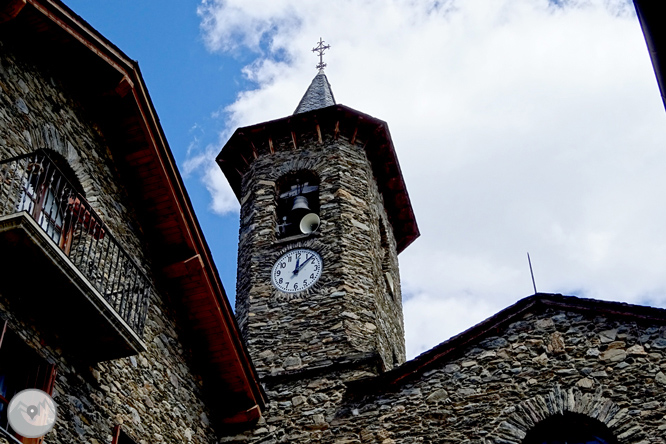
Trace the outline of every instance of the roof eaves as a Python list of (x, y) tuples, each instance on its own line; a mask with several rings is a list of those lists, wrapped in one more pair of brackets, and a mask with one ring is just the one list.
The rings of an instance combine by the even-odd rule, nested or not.
[(378, 179), (382, 177), (382, 168), (388, 168), (388, 173), (393, 180), (391, 186), (381, 187), (386, 181), (380, 181), (380, 191), (384, 197), (390, 222), (396, 235), (397, 251), (401, 252), (415, 240), (420, 234), (394, 146), (386, 122), (341, 104), (336, 104), (327, 107), (297, 114), (237, 129), (217, 156), (216, 161), (227, 178), (239, 202), (242, 198), (241, 193), (242, 176), (249, 170), (252, 157), (252, 143), (248, 136), (256, 137), (260, 134), (267, 135), (293, 132), (295, 128), (308, 122), (317, 124), (324, 128), (325, 122), (329, 122), (328, 128), (332, 130), (340, 122), (347, 121), (350, 125), (338, 125), (342, 128), (346, 126), (352, 130), (358, 125), (366, 125), (373, 128), (372, 143), (367, 143), (364, 147)]
[(202, 269), (210, 286), (211, 295), (220, 311), (221, 320), (229, 330), (232, 343), (244, 372), (250, 396), (262, 410), (265, 406), (265, 395), (245, 345), (241, 338), (240, 332), (211, 255), (210, 250), (202, 231), (162, 128), (160, 122), (137, 63), (131, 59), (59, 0), (26, 0), (28, 4), (59, 28), (69, 34), (109, 65), (121, 73), (126, 80), (142, 122), (145, 136), (160, 167), (161, 175), (172, 192), (173, 202), (179, 210), (181, 225), (194, 250), (201, 256), (203, 265)]

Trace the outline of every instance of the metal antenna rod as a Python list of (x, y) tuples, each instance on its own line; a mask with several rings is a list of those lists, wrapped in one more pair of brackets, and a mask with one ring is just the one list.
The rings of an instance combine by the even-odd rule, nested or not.
[(529, 252), (527, 252), (527, 256), (530, 270), (532, 281), (535, 295), (536, 293), (537, 295), (537, 290), (533, 271), (530, 257)]

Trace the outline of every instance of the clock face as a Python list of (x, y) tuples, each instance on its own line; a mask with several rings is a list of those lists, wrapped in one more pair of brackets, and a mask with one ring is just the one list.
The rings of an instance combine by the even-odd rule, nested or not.
[(294, 293), (306, 290), (314, 285), (321, 276), (323, 263), (320, 255), (314, 251), (309, 249), (299, 248), (290, 251), (281, 256), (275, 263), (272, 269), (271, 276), (272, 284), (279, 290), (286, 293)]

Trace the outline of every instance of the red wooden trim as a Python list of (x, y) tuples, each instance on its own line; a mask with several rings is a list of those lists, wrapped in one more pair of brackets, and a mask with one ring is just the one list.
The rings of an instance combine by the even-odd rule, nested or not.
[[(117, 71), (123, 75), (132, 70), (133, 65), (129, 59), (110, 44), (111, 43), (99, 34), (95, 35), (91, 30), (92, 28), (86, 26), (70, 15), (67, 7), (63, 8), (60, 4), (50, 1), (45, 2), (38, 0), (27, 0), (33, 7), (97, 55)], [(42, 4), (43, 3), (48, 3), (48, 7)]]
[[(167, 141), (137, 64), (58, 0), (27, 0), (28, 5), (23, 14), (29, 9), (30, 14), (43, 15), (43, 22), (51, 22), (73, 37), (72, 41), (67, 39), (69, 45), (82, 45), (93, 53), (113, 71), (119, 73), (116, 93), (125, 94), (123, 101), (128, 107), (124, 114), (126, 140), (133, 146), (147, 147), (128, 162), (137, 174), (139, 180), (162, 182), (166, 198), (156, 192), (153, 199), (148, 199), (147, 205), (155, 208), (157, 212), (174, 218), (165, 226), (155, 227), (166, 236), (166, 244), (190, 249), (194, 255), (201, 255), (201, 272), (204, 278), (200, 288), (209, 294), (210, 310), (215, 313), (221, 328), (227, 336), (227, 340), (234, 348), (233, 356), (229, 356), (230, 362), (238, 358), (237, 369), (244, 377), (243, 386), (245, 393), (263, 408), (265, 402), (264, 395), (242, 339), (210, 252), (198, 222)], [(41, 38), (48, 39), (56, 35), (46, 34)], [(172, 227), (178, 227), (180, 232), (173, 231)], [(139, 188), (146, 185), (141, 181)], [(197, 295), (200, 290), (195, 288)]]
[(0, 12), (0, 23), (4, 23), (13, 19), (18, 15), (26, 4), (26, 0), (11, 0), (1, 7)]
[(240, 412), (235, 415), (231, 417), (225, 418), (222, 421), (222, 423), (227, 424), (246, 424), (258, 420), (261, 415), (261, 412), (258, 406), (255, 406), (245, 411)]
[(136, 441), (127, 433), (122, 429), (122, 424), (118, 424), (113, 428), (112, 443), (110, 444), (121, 444), (130, 442), (135, 443)]
[(55, 364), (48, 364), (46, 368), (46, 372), (43, 386), (42, 390), (50, 395), (54, 392), (53, 391), (57, 374), (57, 369)]
[(114, 427), (113, 432), (112, 444), (118, 444), (119, 436), (120, 436), (121, 426), (122, 425), (118, 424)]

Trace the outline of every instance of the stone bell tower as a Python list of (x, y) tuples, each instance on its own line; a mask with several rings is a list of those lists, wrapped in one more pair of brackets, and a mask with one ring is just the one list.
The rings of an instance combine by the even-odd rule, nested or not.
[(256, 368), (262, 376), (361, 362), (380, 373), (405, 361), (403, 315), (397, 254), (418, 237), (419, 233), (387, 125), (383, 121), (336, 103), (322, 67), (319, 71), (292, 116), (237, 129), (216, 159), (241, 203), (236, 306), (236, 314)]

